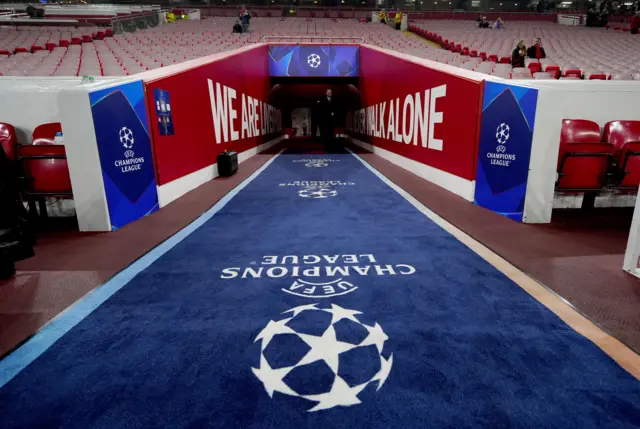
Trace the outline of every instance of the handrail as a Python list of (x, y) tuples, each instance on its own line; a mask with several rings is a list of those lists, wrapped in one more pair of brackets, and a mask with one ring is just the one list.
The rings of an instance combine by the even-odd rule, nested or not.
[(364, 43), (364, 38), (359, 36), (355, 36), (351, 37), (347, 36), (332, 36), (310, 35), (300, 35), (296, 36), (264, 36), (262, 41), (267, 42), (271, 39), (299, 39), (324, 40), (329, 39), (329, 44), (333, 44), (336, 39), (339, 44), (341, 40), (343, 44), (348, 41), (348, 43)]

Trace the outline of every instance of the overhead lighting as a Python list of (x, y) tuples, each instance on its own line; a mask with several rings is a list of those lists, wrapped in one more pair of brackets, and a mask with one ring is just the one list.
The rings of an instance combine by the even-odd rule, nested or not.
[(570, 5), (573, 3), (570, 1), (564, 1), (560, 3), (563, 5)]

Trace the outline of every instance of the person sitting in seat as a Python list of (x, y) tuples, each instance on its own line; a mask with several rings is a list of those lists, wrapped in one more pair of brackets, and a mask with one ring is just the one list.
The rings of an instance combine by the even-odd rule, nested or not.
[(483, 16), (482, 19), (482, 21), (479, 26), (481, 28), (489, 28), (490, 26), (489, 22), (487, 21), (486, 16)]
[(233, 27), (233, 33), (242, 33), (242, 27), (239, 19), (237, 19)]
[(529, 58), (540, 59), (546, 58), (546, 54), (544, 49), (541, 45), (541, 39), (537, 38), (534, 45), (527, 49), (527, 55)]
[(497, 29), (503, 29), (504, 27), (504, 23), (501, 17), (498, 17), (494, 24), (494, 28)]
[(525, 62), (525, 58), (527, 54), (527, 50), (523, 40), (522, 39), (512, 53), (511, 63), (513, 68), (520, 67), (524, 67)]
[(176, 18), (174, 13), (172, 12), (168, 12), (166, 15), (166, 17), (167, 23), (171, 23), (175, 22)]

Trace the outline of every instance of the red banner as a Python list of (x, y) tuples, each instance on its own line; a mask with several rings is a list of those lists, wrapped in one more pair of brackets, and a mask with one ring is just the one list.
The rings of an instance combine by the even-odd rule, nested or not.
[[(150, 126), (156, 161), (158, 183), (162, 185), (206, 167), (216, 162), (217, 155), (226, 150), (241, 152), (255, 147), (273, 138), (281, 129), (281, 116), (278, 110), (267, 104), (267, 98), (270, 87), (267, 46), (259, 47), (155, 80), (146, 82), (148, 107), (150, 105)], [(162, 132), (163, 118), (153, 108), (156, 104), (154, 90), (162, 90), (170, 99), (172, 133)]]
[(468, 180), (475, 180), (476, 152), (481, 96), (481, 82), (440, 71), (366, 47), (360, 47), (360, 77), (358, 85), (362, 96), (362, 109), (352, 112), (349, 117), (349, 127), (355, 136), (381, 148)]

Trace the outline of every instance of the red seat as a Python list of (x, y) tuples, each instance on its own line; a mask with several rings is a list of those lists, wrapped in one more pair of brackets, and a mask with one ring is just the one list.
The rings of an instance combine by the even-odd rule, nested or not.
[(555, 188), (560, 191), (596, 191), (601, 189), (604, 184), (611, 157), (614, 151), (613, 144), (601, 142), (600, 126), (596, 123), (586, 120), (579, 120), (564, 119), (562, 125), (557, 169), (558, 173), (558, 179)]
[(27, 190), (26, 192), (28, 196), (49, 196), (68, 197), (72, 195), (70, 178), (64, 145), (46, 145), (40, 146), (26, 145), (18, 146), (17, 153), (27, 178)]
[(62, 132), (61, 124), (56, 122), (57, 123), (48, 123), (40, 125), (34, 129), (32, 136), (32, 145), (51, 145), (55, 144), (55, 138), (57, 133)]
[(528, 68), (531, 70), (532, 76), (534, 72), (535, 73), (542, 71), (542, 64), (538, 62), (532, 62), (530, 64), (529, 62)]
[(12, 125), (4, 123), (0, 123), (0, 146), (9, 160), (14, 161), (16, 160), (16, 149), (18, 141), (15, 129)]
[(492, 54), (488, 56), (488, 61), (495, 62), (497, 63), (498, 61), (498, 56), (494, 54)]
[(589, 76), (588, 80), (607, 80), (607, 75), (605, 74), (593, 74)]
[(503, 56), (499, 58), (499, 63), (504, 64), (510, 64), (511, 62), (511, 58), (507, 56)]
[(580, 78), (582, 77), (582, 73), (581, 70), (577, 69), (568, 69), (564, 71), (563, 76), (563, 77), (567, 77), (574, 76)]
[(620, 178), (616, 186), (622, 188), (637, 189), (640, 184), (640, 121), (613, 121), (605, 124), (604, 131), (604, 140), (613, 145), (615, 149), (615, 160), (620, 172)]

